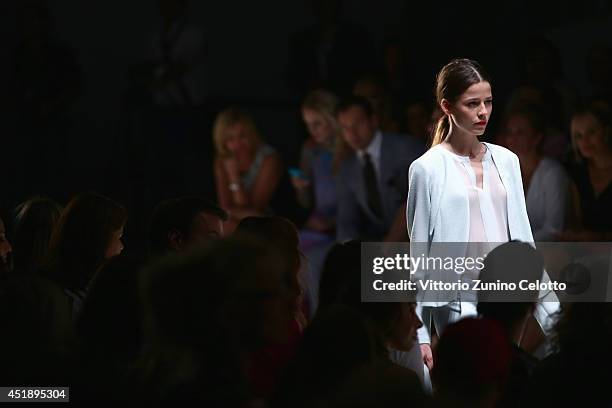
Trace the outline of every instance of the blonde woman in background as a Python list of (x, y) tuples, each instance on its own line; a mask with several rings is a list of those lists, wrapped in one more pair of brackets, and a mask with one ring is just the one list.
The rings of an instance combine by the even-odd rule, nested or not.
[(230, 214), (226, 226), (226, 231), (230, 234), (241, 219), (248, 216), (277, 214), (291, 217), (292, 204), (285, 201), (292, 196), (288, 182), (284, 175), (285, 171), (280, 155), (270, 146), (263, 142), (250, 115), (236, 108), (231, 108), (220, 112), (215, 121), (213, 131), (213, 139), (216, 151), (216, 157), (214, 161), (214, 170), (218, 202)]
[(309, 263), (308, 280), (306, 284), (308, 288), (307, 297), (312, 311), (316, 307), (320, 273), (325, 256), (335, 239), (337, 204), (335, 171), (348, 151), (340, 136), (340, 128), (334, 115), (339, 99), (333, 94), (321, 88), (310, 92), (305, 98), (301, 107), (302, 118), (309, 134), (301, 149), (300, 169), (291, 169), (292, 181), (299, 203), (310, 212), (304, 227), (300, 231), (300, 247)]

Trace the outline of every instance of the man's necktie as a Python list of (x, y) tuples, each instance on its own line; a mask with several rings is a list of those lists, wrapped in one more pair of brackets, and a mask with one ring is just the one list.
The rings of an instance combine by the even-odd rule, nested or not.
[(372, 212), (378, 217), (382, 217), (382, 206), (376, 174), (370, 155), (367, 152), (363, 154), (364, 164), (363, 172), (368, 204)]

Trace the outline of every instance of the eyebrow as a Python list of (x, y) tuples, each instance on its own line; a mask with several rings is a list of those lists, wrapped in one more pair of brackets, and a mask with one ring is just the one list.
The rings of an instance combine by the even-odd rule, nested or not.
[[(472, 97), (465, 100), (467, 102), (475, 101), (479, 101), (481, 99), (477, 97)], [(483, 99), (485, 100), (489, 100), (493, 99), (492, 96), (488, 96)]]

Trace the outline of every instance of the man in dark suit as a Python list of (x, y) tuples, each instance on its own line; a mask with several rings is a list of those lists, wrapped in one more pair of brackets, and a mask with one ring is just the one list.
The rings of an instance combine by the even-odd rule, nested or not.
[(357, 97), (351, 97), (339, 103), (336, 116), (341, 127), (343, 140), (353, 150), (343, 161), (339, 170), (337, 183), (338, 193), (337, 239), (341, 241), (352, 239), (395, 241), (407, 241), (405, 211), (406, 198), (408, 186), (407, 174), (410, 163), (425, 152), (425, 146), (414, 136), (382, 133), (378, 128), (378, 120), (367, 100)]

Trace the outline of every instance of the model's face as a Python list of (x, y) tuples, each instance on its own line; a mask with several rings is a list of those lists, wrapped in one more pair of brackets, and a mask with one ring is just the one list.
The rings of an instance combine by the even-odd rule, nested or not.
[(242, 123), (238, 123), (229, 127), (226, 130), (225, 143), (226, 148), (232, 156), (241, 156), (251, 151), (252, 145), (248, 137), (247, 132), (245, 127)]
[(610, 129), (604, 128), (598, 120), (592, 114), (585, 114), (583, 115), (576, 116), (572, 119), (571, 126), (571, 132), (577, 147), (581, 155), (587, 159), (593, 158), (593, 157), (602, 152), (606, 152), (609, 148), (607, 145), (605, 139), (607, 131), (610, 138)]
[(334, 139), (334, 128), (330, 119), (326, 118), (323, 114), (308, 108), (304, 108), (302, 111), (302, 117), (307, 127), (309, 133), (317, 144), (328, 144)]
[(484, 81), (472, 85), (461, 95), (455, 103), (450, 103), (444, 99), (442, 102), (442, 108), (446, 114), (450, 115), (452, 122), (454, 128), (471, 135), (480, 136), (484, 133), (492, 111), (492, 95), (490, 83)]
[(124, 248), (122, 240), (124, 231), (124, 227), (122, 227), (113, 233), (111, 240), (107, 248), (106, 255), (106, 259), (111, 258), (120, 254)]
[(506, 124), (504, 139), (506, 147), (519, 156), (529, 154), (536, 151), (538, 143), (541, 139), (542, 135), (537, 133), (527, 118), (520, 115), (514, 115), (509, 118)]
[(358, 106), (353, 106), (338, 115), (338, 121), (342, 131), (342, 135), (346, 143), (354, 150), (363, 150), (368, 147), (372, 140), (378, 125), (377, 120), (373, 117), (368, 116), (364, 109)]
[[(12, 247), (6, 236), (6, 232), (4, 223), (0, 218), (0, 263), (5, 266), (8, 264), (8, 256), (12, 251)], [(0, 269), (2, 269), (2, 266), (0, 266)]]

